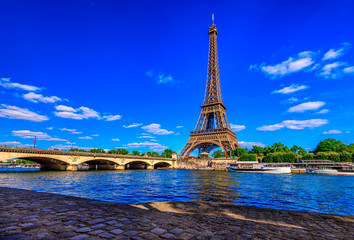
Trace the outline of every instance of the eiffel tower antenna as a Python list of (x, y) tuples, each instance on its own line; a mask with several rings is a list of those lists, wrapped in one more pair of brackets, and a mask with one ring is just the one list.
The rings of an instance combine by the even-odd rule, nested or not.
[(212, 14), (212, 26), (210, 27), (208, 32), (209, 36), (209, 47), (208, 70), (205, 94), (203, 105), (201, 105), (202, 110), (199, 119), (195, 128), (190, 134), (190, 138), (179, 154), (179, 159), (187, 159), (192, 152), (197, 149), (199, 153), (205, 152), (209, 153), (213, 150), (218, 147), (222, 148), (227, 158), (227, 151), (235, 152), (233, 151), (240, 147), (240, 146), (237, 140), (236, 134), (232, 131), (225, 112), (226, 108), (223, 102), (221, 91), (220, 82), (218, 57), (217, 48), (217, 38), (218, 32), (216, 27), (214, 24), (214, 14)]
[(214, 12), (212, 15), (212, 25), (214, 25)]

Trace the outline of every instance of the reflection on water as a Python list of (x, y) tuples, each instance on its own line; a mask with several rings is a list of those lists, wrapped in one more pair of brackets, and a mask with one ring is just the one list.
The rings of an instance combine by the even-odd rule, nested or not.
[(0, 186), (19, 188), (89, 198), (93, 199), (125, 203), (159, 202), (166, 201), (203, 201), (234, 204), (248, 206), (328, 213), (337, 214), (354, 215), (354, 206), (352, 202), (354, 198), (354, 176), (307, 175), (303, 174), (280, 175), (249, 173), (234, 173), (219, 171), (162, 170), (164, 171), (95, 171), (73, 172), (47, 172), (17, 173), (0, 173)]

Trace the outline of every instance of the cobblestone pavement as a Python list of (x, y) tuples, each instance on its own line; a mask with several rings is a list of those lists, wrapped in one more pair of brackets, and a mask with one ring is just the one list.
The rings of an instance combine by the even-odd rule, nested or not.
[(345, 216), (278, 210), (205, 203), (168, 203), (120, 204), (65, 196), (61, 195), (0, 187), (0, 239), (70, 239), (74, 240), (89, 239), (221, 239), (354, 239), (354, 216)]

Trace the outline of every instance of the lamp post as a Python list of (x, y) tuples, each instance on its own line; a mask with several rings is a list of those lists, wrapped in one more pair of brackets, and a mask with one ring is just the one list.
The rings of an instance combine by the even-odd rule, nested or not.
[(17, 149), (17, 144), (18, 140), (16, 140), (16, 144), (15, 146)]

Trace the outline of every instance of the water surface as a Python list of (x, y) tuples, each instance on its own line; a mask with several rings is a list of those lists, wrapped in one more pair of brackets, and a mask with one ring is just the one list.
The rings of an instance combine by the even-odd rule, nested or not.
[(279, 175), (256, 173), (236, 173), (220, 171), (161, 170), (143, 171), (91, 171), (69, 172), (38, 172), (0, 173), (0, 186), (47, 192), (122, 203), (139, 203), (148, 202), (181, 201), (185, 202), (194, 201), (206, 201), (233, 204), (237, 205), (324, 213), (354, 215), (354, 176), (317, 175), (303, 174)]

